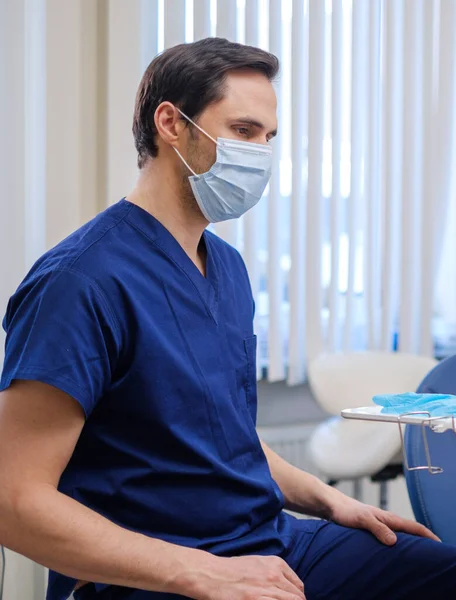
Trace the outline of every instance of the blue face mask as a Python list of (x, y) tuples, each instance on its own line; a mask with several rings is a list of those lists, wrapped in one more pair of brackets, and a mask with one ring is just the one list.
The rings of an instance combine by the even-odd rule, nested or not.
[(378, 395), (373, 398), (373, 402), (383, 407), (382, 413), (399, 415), (405, 413), (419, 411), (429, 412), (431, 416), (447, 416), (456, 415), (456, 396), (444, 394), (428, 394), (405, 393), (394, 395)]
[(193, 193), (200, 209), (205, 218), (212, 223), (238, 218), (258, 203), (269, 181), (271, 174), (272, 150), (270, 146), (248, 142), (222, 138), (214, 139), (181, 111), (177, 109), (186, 119), (217, 145), (217, 160), (208, 172), (201, 174), (196, 174), (191, 168), (176, 148), (173, 148), (192, 174), (189, 178)]

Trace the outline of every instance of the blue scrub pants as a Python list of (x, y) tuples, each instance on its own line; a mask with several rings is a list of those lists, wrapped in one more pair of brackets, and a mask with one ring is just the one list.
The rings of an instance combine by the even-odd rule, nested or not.
[[(391, 547), (384, 546), (366, 531), (356, 530), (321, 521), (300, 520), (295, 529), (295, 535), (284, 558), (303, 581), (307, 600), (447, 600), (456, 598), (456, 547), (426, 539), (399, 533), (396, 545)], [(116, 588), (109, 588), (99, 594), (91, 593), (88, 586), (76, 594), (76, 600), (156, 600), (182, 600), (183, 596)]]

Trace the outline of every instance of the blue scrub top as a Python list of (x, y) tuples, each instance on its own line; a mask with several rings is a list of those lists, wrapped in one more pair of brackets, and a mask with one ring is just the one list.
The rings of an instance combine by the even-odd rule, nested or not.
[[(206, 230), (202, 238), (208, 252), (205, 278), (169, 232), (146, 211), (122, 199), (44, 255), (31, 270), (9, 302), (3, 325), (7, 333), (5, 360), (0, 390), (7, 388), (14, 379), (37, 380), (59, 388), (80, 402), (87, 418), (72, 458), (60, 479), (59, 490), (125, 528), (181, 545), (205, 549), (221, 556), (248, 553), (282, 554), (292, 525), (282, 510), (285, 501), (269, 470), (255, 428), (257, 404), (255, 355), (257, 342), (253, 332), (253, 301), (246, 268), (237, 251)], [(67, 599), (75, 581), (51, 572), (47, 599)], [(108, 587), (97, 583), (97, 591)]]

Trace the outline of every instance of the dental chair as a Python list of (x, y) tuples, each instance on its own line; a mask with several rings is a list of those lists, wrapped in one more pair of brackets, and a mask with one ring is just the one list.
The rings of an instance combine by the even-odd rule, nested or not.
[[(444, 472), (433, 476), (427, 471), (409, 471), (405, 473), (410, 500), (416, 519), (430, 529), (446, 543), (456, 544), (456, 434), (451, 431), (443, 433), (434, 433), (427, 427), (426, 432), (432, 465), (442, 467)], [(421, 393), (440, 393), (456, 395), (456, 356), (452, 356), (438, 364), (423, 380), (417, 391)], [(410, 467), (427, 464), (421, 426), (407, 426), (405, 434), (405, 448)]]
[(342, 409), (373, 405), (372, 399), (375, 394), (402, 393), (415, 390), (424, 376), (438, 363), (430, 358), (391, 352), (371, 352), (365, 351), (322, 355), (309, 364), (309, 384), (316, 400), (326, 412), (335, 416), (318, 425), (309, 442), (308, 448), (310, 457), (320, 476), (331, 485), (347, 480), (354, 482), (354, 497), (361, 500), (361, 478), (366, 477), (380, 484), (379, 495), (379, 507), (388, 509), (388, 482), (403, 474), (400, 436), (396, 424), (344, 420), (339, 416)]

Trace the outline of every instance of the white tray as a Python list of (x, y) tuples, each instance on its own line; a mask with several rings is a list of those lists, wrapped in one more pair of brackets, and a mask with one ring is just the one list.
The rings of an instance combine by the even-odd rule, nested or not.
[(452, 417), (429, 417), (426, 413), (416, 414), (409, 414), (399, 415), (382, 413), (382, 406), (370, 406), (350, 409), (345, 409), (341, 411), (341, 416), (347, 419), (351, 419), (369, 421), (385, 422), (418, 425), (429, 425), (433, 431), (442, 432), (453, 428), (453, 421)]
[[(426, 427), (429, 426), (432, 431), (436, 433), (441, 433), (452, 429), (456, 434), (456, 418), (451, 416), (447, 417), (431, 417), (425, 413), (410, 414), (406, 413), (399, 415), (382, 413), (382, 406), (373, 405), (373, 406), (342, 410), (341, 414), (343, 418), (357, 420), (383, 422), (396, 423), (398, 426), (402, 449), (404, 469), (407, 471), (415, 471), (426, 470), (432, 475), (438, 474), (443, 472), (443, 468), (432, 465), (429, 447), (426, 434)], [(407, 454), (405, 450), (403, 429), (401, 424), (421, 425), (422, 429), (423, 441), (427, 464), (419, 466), (410, 466), (407, 459)]]

